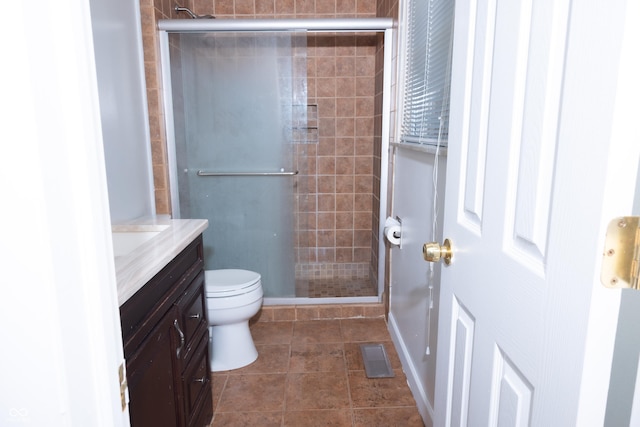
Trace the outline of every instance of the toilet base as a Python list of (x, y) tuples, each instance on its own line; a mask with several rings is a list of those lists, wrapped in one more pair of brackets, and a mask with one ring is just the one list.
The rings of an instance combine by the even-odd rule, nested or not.
[(249, 328), (248, 320), (237, 323), (224, 325), (210, 326), (210, 354), (211, 370), (215, 372), (237, 369), (248, 365), (254, 362), (258, 358), (258, 353), (254, 344)]

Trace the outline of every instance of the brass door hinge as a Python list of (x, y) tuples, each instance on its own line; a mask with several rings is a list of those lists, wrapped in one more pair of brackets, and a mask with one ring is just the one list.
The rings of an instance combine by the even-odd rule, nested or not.
[(617, 218), (611, 221), (608, 226), (603, 257), (601, 280), (604, 286), (611, 288), (624, 288), (639, 289), (640, 261), (640, 217), (635, 216)]
[(120, 394), (122, 411), (125, 411), (129, 400), (128, 395), (128, 388), (127, 381), (125, 371), (125, 362), (123, 361), (119, 367), (118, 371), (120, 387)]

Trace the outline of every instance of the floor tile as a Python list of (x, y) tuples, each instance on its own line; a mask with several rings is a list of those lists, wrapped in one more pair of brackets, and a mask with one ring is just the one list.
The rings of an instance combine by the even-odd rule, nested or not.
[(215, 414), (211, 427), (279, 427), (282, 425), (283, 413), (279, 411), (277, 412), (224, 412)]
[(364, 371), (349, 371), (348, 377), (352, 403), (354, 408), (374, 408), (404, 406), (415, 406), (415, 401), (407, 385), (406, 378), (402, 372), (395, 372), (395, 377), (391, 378), (367, 378)]
[(402, 407), (400, 408), (385, 408), (363, 409), (355, 409), (353, 412), (353, 427), (424, 427), (422, 420), (417, 408), (413, 407)]
[(261, 344), (256, 344), (256, 348), (258, 352), (258, 357), (256, 361), (249, 365), (239, 369), (227, 372), (231, 375), (252, 374), (262, 373), (266, 374), (287, 373), (289, 369), (290, 349), (290, 344), (277, 344), (273, 345)]
[[(275, 426), (302, 427), (330, 426), (359, 427), (423, 427), (415, 402), (409, 390), (400, 360), (389, 335), (384, 319), (367, 318), (338, 320), (310, 320), (259, 322), (250, 325), (259, 356), (256, 362), (240, 369), (212, 373), (212, 397), (214, 405), (214, 417), (211, 427), (223, 426), (236, 427), (268, 427)], [(360, 344), (379, 343), (384, 345), (395, 375), (395, 378), (370, 379), (365, 376)]]
[(281, 322), (259, 322), (252, 325), (250, 329), (254, 343), (255, 344), (289, 344), (291, 341), (293, 333), (293, 328), (294, 322), (290, 321), (285, 321)]
[(286, 404), (285, 402), (286, 411), (317, 409), (329, 409), (350, 408), (350, 402), (346, 374), (342, 373), (332, 373), (330, 376), (325, 373), (290, 373), (287, 378)]
[(247, 375), (229, 375), (226, 385), (224, 388), (218, 407), (218, 412), (224, 412), (245, 411), (249, 408), (253, 411), (282, 411), (284, 405), (285, 385), (286, 375), (282, 374), (263, 374), (257, 375), (249, 374)]
[(352, 426), (352, 419), (351, 410), (347, 409), (341, 410), (318, 410), (294, 411), (286, 412), (284, 418), (284, 427), (325, 427)]
[(227, 374), (222, 374), (212, 373), (211, 378), (212, 388), (213, 410), (216, 411), (224, 388), (225, 387), (228, 376)]
[(373, 319), (345, 319), (341, 320), (341, 325), (343, 337), (346, 342), (377, 341), (384, 341), (389, 340), (389, 333), (384, 319), (371, 318)]
[(329, 372), (336, 371), (343, 372), (346, 370), (343, 343), (294, 343), (291, 347), (291, 356), (289, 368), (289, 372)]
[(299, 321), (294, 323), (293, 340), (294, 343), (342, 343), (342, 337), (340, 325), (340, 320), (313, 320), (311, 321)]
[(330, 278), (308, 279), (298, 278), (295, 282), (295, 291), (296, 297), (308, 297), (312, 298), (333, 297), (349, 297), (372, 296), (377, 295), (377, 286), (374, 285), (369, 278), (359, 278), (355, 277), (351, 278), (334, 277)]

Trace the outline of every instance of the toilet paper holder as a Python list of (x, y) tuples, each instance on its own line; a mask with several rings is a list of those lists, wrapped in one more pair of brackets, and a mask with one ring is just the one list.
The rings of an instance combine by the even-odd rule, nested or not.
[(396, 216), (395, 218), (389, 217), (386, 218), (384, 226), (384, 235), (387, 241), (393, 246), (402, 247), (402, 222), (400, 218)]

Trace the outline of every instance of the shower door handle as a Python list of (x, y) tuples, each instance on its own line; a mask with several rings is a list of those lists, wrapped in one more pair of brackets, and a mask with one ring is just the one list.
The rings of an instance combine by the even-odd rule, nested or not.
[(293, 176), (298, 175), (299, 171), (290, 171), (268, 172), (210, 172), (199, 170), (197, 172), (197, 176), (203, 176), (201, 177), (212, 176)]

